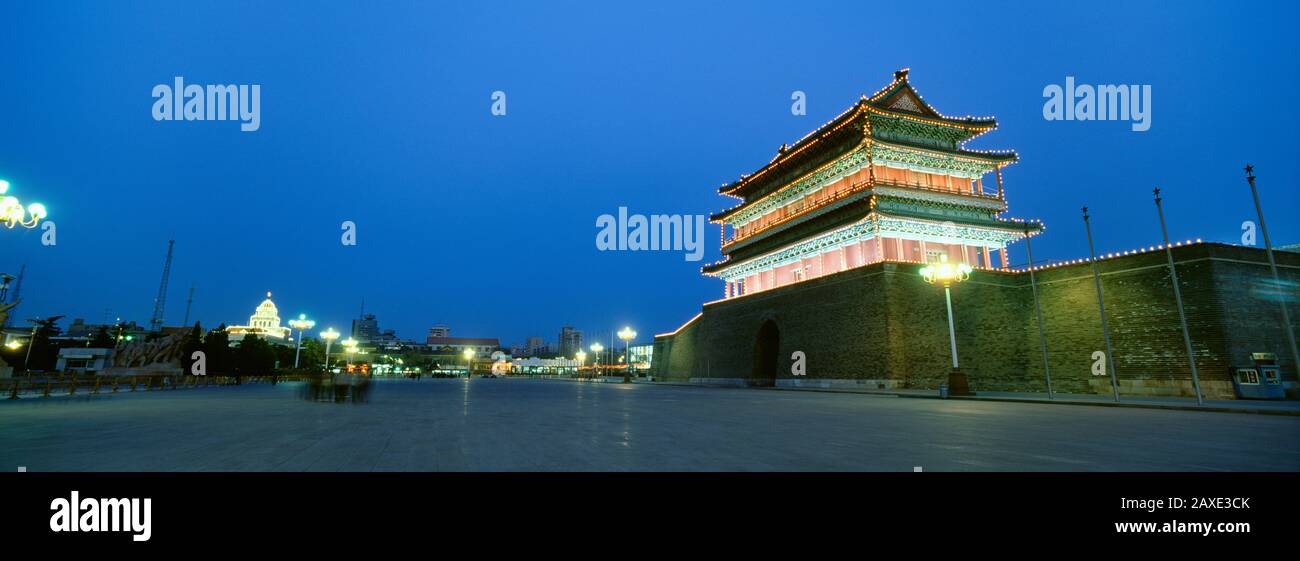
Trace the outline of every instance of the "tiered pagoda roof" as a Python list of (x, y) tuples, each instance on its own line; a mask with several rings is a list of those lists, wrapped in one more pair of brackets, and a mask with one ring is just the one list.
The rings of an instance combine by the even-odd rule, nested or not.
[[(820, 244), (836, 230), (895, 232), (905, 236), (932, 237), (935, 223), (956, 232), (956, 236), (974, 243), (1002, 244), (1042, 227), (998, 217), (1007, 207), (1000, 188), (1000, 169), (1019, 159), (1014, 151), (980, 151), (963, 148), (966, 142), (997, 127), (994, 117), (955, 117), (944, 115), (926, 102), (908, 81), (908, 69), (895, 72), (893, 82), (870, 96), (863, 95), (853, 106), (791, 145), (783, 145), (769, 163), (720, 189), (720, 193), (742, 199), (736, 206), (711, 215), (711, 221), (740, 227), (785, 207), (794, 209), (723, 240), (724, 260), (703, 267), (707, 275), (813, 240)], [(952, 176), (953, 181), (977, 180), (990, 173), (998, 173), (999, 190), (994, 194), (977, 189), (933, 188), (878, 176), (879, 166), (907, 169)], [(823, 187), (865, 168), (873, 170), (868, 179), (855, 179), (853, 184), (806, 204), (800, 202)]]
[[(907, 69), (896, 71), (892, 83), (870, 96), (863, 95), (859, 101), (830, 121), (791, 145), (782, 145), (769, 163), (756, 171), (720, 188), (720, 194), (740, 197), (750, 201), (782, 186), (789, 181), (838, 158), (857, 147), (870, 135), (871, 122), (889, 122), (898, 126), (929, 129), (930, 135), (947, 141), (929, 146), (912, 145), (900, 139), (897, 144), (922, 149), (933, 149), (964, 158), (997, 164), (1013, 163), (1018, 156), (1012, 151), (998, 152), (971, 151), (960, 148), (963, 143), (995, 128), (997, 124), (993, 117), (952, 117), (941, 114), (925, 101), (909, 82)], [(715, 220), (723, 218), (725, 213), (714, 215)]]

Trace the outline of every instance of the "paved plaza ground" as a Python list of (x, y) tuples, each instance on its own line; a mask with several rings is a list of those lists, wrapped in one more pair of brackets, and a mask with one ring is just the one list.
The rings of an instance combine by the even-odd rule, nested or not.
[(1186, 470), (1300, 470), (1300, 417), (1274, 415), (910, 398), (861, 394), (509, 379), (379, 380), (366, 404), (336, 404), (300, 400), (297, 384), (264, 384), (0, 402), (0, 464), (5, 470), (74, 471), (669, 470), (827, 470), (928, 471), (1016, 470), (1099, 471)]

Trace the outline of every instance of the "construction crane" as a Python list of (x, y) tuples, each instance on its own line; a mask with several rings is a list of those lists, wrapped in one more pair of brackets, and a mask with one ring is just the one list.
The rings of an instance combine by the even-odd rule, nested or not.
[(190, 315), (194, 292), (196, 285), (192, 284), (189, 291), (184, 319), (181, 325), (184, 326), (189, 326), (188, 320)]
[(165, 304), (166, 292), (169, 279), (170, 269), (172, 263), (174, 240), (169, 240), (167, 255), (163, 269), (160, 285), (153, 312), (150, 322), (150, 332), (157, 332), (161, 330), (163, 319)]

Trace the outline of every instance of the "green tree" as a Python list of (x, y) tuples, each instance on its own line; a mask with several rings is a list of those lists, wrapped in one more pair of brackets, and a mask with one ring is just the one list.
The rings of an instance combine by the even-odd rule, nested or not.
[[(41, 320), (34, 320), (35, 326), (35, 332), (28, 344), (31, 345), (30, 354), (30, 360), (26, 366), (30, 370), (50, 371), (55, 367), (58, 353), (58, 346), (50, 344), (50, 338), (61, 334), (61, 329), (55, 324), (64, 316), (60, 315)], [(23, 360), (28, 361), (25, 354)]]
[(114, 341), (108, 330), (107, 326), (100, 326), (100, 327), (93, 336), (88, 345), (91, 348), (114, 348)]
[(234, 355), (234, 367), (236, 376), (242, 377), (246, 376), (267, 375), (273, 372), (277, 358), (276, 352), (269, 343), (255, 335), (249, 334), (244, 336), (236, 347)]
[(234, 374), (232, 360), (232, 351), (229, 344), (229, 337), (225, 325), (221, 324), (218, 328), (210, 331), (204, 339), (203, 348), (206, 354), (208, 374), (226, 376)]
[(306, 339), (303, 343), (300, 359), (300, 364), (301, 368), (316, 369), (323, 367), (325, 350), (323, 343), (317, 339)]
[(274, 344), (271, 345), (273, 353), (275, 354), (275, 360), (280, 368), (288, 369), (293, 367), (295, 352), (295, 347), (291, 345), (282, 345)]

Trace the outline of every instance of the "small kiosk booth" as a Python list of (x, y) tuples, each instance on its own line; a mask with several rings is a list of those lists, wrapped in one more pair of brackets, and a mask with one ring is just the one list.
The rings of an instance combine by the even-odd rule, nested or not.
[(1285, 392), (1280, 379), (1280, 368), (1273, 353), (1252, 353), (1253, 366), (1234, 367), (1232, 379), (1237, 399), (1261, 399), (1280, 400), (1285, 398)]

